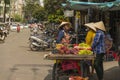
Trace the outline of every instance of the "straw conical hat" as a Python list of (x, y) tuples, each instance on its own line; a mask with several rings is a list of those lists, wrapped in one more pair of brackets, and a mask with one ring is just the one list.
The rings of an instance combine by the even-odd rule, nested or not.
[(70, 25), (68, 26), (71, 27), (71, 26), (70, 22), (62, 22), (59, 26), (59, 28), (66, 24)]
[(96, 29), (94, 25), (94, 23), (86, 23), (88, 24), (83, 24), (87, 27), (88, 27), (93, 30), (96, 31)]
[(104, 21), (101, 21), (97, 22), (94, 24), (96, 28), (97, 28), (101, 30), (106, 31), (105, 26), (103, 22)]

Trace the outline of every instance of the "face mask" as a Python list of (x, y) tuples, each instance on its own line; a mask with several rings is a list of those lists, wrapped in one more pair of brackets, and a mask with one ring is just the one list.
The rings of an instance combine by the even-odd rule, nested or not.
[(85, 31), (89, 31), (91, 29), (87, 28), (86, 27)]

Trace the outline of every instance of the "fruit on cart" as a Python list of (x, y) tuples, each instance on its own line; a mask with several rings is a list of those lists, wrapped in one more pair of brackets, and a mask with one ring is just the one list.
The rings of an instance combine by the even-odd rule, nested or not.
[(59, 53), (62, 54), (74, 54), (87, 55), (92, 55), (94, 53), (91, 51), (91, 47), (88, 45), (84, 43), (80, 43), (79, 45), (77, 44), (71, 44), (67, 45), (59, 44), (56, 45), (56, 49), (58, 49)]
[(70, 75), (69, 80), (89, 80), (89, 78), (88, 77), (84, 78), (80, 76), (71, 76)]
[(69, 49), (65, 46), (62, 46), (62, 47), (58, 49), (59, 53), (61, 54), (65, 54), (67, 52), (68, 55), (70, 53)]
[(82, 47), (90, 47), (88, 44), (84, 43), (80, 43), (79, 46)]
[(79, 46), (74, 46), (74, 48), (79, 49)]
[(63, 45), (64, 46), (63, 44), (56, 44), (56, 49), (60, 49)]
[(79, 49), (81, 50), (88, 49), (86, 50), (91, 50), (91, 48), (88, 44), (84, 43), (80, 43), (79, 45)]
[(79, 46), (79, 44), (73, 44), (74, 48), (76, 46)]
[(61, 54), (64, 54), (64, 50), (59, 50), (60, 55)]
[(68, 50), (64, 52), (67, 54), (70, 54), (71, 52), (72, 51)]
[(70, 50), (72, 54), (78, 54), (79, 50), (80, 49), (74, 48), (73, 48)]
[(92, 51), (88, 50), (79, 50), (78, 54), (81, 55), (92, 55), (94, 53)]

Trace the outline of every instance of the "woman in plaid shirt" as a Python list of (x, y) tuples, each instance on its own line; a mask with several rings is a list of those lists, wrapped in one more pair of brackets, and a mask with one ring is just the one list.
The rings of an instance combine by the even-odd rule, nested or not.
[(98, 78), (98, 80), (103, 80), (104, 71), (103, 66), (103, 59), (105, 52), (105, 32), (106, 30), (104, 25), (102, 21), (98, 22), (95, 23), (96, 30), (97, 28), (96, 34), (93, 41), (92, 47), (94, 54), (95, 52), (96, 57), (95, 58), (94, 67), (96, 71)]

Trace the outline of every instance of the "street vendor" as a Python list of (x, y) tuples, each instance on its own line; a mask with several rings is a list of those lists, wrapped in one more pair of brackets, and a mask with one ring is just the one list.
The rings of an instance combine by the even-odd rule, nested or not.
[(100, 22), (96, 22), (94, 25), (96, 28), (96, 34), (93, 41), (92, 48), (95, 55), (96, 55), (94, 63), (94, 68), (95, 68), (98, 79), (99, 80), (103, 80), (104, 71), (103, 66), (103, 60), (105, 53), (105, 33), (106, 31), (103, 21), (98, 21)]
[(59, 26), (59, 31), (57, 39), (57, 43), (69, 43), (70, 41), (70, 36), (68, 32), (70, 30), (71, 26), (70, 22), (62, 22)]

